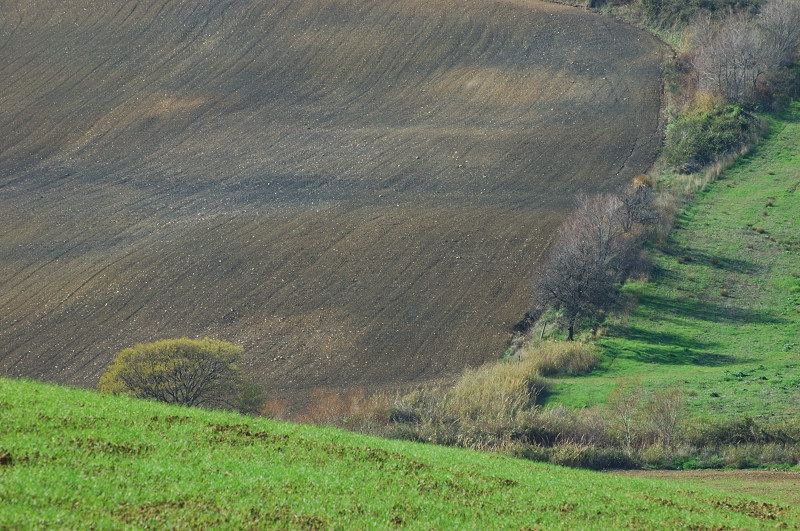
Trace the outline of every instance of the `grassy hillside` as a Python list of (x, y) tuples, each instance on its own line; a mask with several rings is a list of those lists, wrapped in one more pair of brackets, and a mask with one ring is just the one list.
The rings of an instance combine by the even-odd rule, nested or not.
[(53, 528), (123, 527), (193, 528), (203, 527), (336, 528), (386, 528), (400, 525), (413, 528), (605, 528), (614, 527), (773, 528), (777, 525), (800, 525), (800, 513), (793, 507), (691, 486), (564, 469), (483, 453), (372, 438), (330, 429), (280, 423), (225, 413), (175, 407), (25, 381), (0, 378), (0, 527)]
[(535, 2), (314, 0), (242, 1), (141, 0), (116, 2), (3, 0), (0, 11), (0, 373), (93, 387), (117, 350), (164, 337), (213, 336), (245, 346), (248, 372), (279, 398), (295, 400), (317, 387), (375, 389), (457, 374), (464, 367), (495, 358), (529, 303), (529, 278), (576, 192), (614, 189), (651, 165), (659, 144), (660, 64), (666, 48), (653, 37), (626, 24), (577, 9)]
[(551, 400), (577, 406), (601, 403), (622, 378), (650, 389), (676, 386), (686, 393), (690, 413), (719, 418), (748, 416), (766, 419), (795, 417), (800, 405), (800, 209), (800, 103), (795, 103), (788, 111), (775, 119), (769, 137), (693, 200), (681, 214), (665, 250), (653, 252), (654, 272), (649, 283), (630, 283), (625, 289), (633, 304), (628, 314), (613, 322), (601, 342), (603, 362), (600, 370), (587, 377), (561, 379)]

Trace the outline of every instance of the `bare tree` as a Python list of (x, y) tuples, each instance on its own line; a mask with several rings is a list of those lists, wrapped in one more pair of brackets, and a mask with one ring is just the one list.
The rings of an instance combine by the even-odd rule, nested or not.
[(534, 282), (534, 297), (541, 308), (553, 308), (562, 311), (567, 324), (569, 341), (573, 339), (577, 319), (606, 309), (615, 298), (617, 284), (626, 278), (633, 263), (638, 240), (631, 232), (626, 233), (619, 221), (623, 207), (622, 201), (616, 196), (606, 194), (579, 198), (577, 209), (562, 225), (547, 261)]
[[(694, 56), (693, 65), (698, 74), (700, 88), (721, 93), (728, 98), (734, 100), (744, 99), (753, 92), (760, 77), (773, 66), (769, 60), (769, 55), (763, 47), (764, 41), (761, 30), (752, 22), (747, 14), (730, 12), (721, 26), (711, 28), (710, 34), (701, 36), (701, 44)], [(708, 26), (708, 21), (702, 21), (701, 26)], [(709, 31), (705, 28), (694, 32)]]
[(800, 48), (800, 0), (771, 0), (760, 8), (757, 18), (757, 23), (763, 34), (765, 42), (776, 62), (780, 67), (792, 65)]
[(793, 64), (800, 45), (800, 0), (771, 0), (761, 8), (756, 18), (745, 12), (730, 12), (718, 25), (713, 23), (708, 15), (699, 18), (692, 23), (692, 43), (694, 47), (692, 62), (701, 89), (717, 92), (732, 100), (746, 100), (752, 96), (764, 75)]

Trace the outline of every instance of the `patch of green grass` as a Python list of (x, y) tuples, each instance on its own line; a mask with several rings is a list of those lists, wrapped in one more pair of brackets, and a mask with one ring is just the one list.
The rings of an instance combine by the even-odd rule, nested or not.
[(800, 472), (796, 471), (765, 470), (689, 471), (662, 471), (652, 470), (644, 471), (640, 470), (620, 472), (622, 474), (634, 477), (643, 477), (664, 479), (676, 483), (676, 487), (689, 488), (688, 485), (696, 486), (700, 485), (729, 492), (734, 492), (749, 496), (754, 496), (764, 500), (771, 500), (795, 506), (800, 505), (800, 491), (795, 487), (800, 479)]
[(775, 119), (767, 139), (692, 201), (681, 215), (664, 251), (653, 251), (654, 272), (649, 283), (631, 283), (624, 288), (629, 299), (636, 302), (629, 314), (607, 325), (609, 334), (601, 340), (602, 368), (587, 377), (558, 379), (548, 401), (577, 407), (603, 403), (619, 378), (633, 378), (649, 389), (677, 386), (686, 391), (690, 414), (727, 418), (747, 415), (756, 418), (787, 418), (796, 414), (800, 401), (800, 248), (796, 243), (800, 240), (800, 103), (796, 103), (786, 113)]
[(0, 528), (233, 528), (256, 527), (289, 529), (310, 528), (478, 528), (543, 527), (548, 528), (693, 527), (772, 528), (777, 523), (798, 525), (800, 516), (796, 508), (778, 503), (767, 503), (707, 489), (677, 490), (663, 482), (566, 469), (485, 453), (367, 437), (337, 430), (244, 417), (236, 414), (178, 407), (24, 381), (0, 379)]

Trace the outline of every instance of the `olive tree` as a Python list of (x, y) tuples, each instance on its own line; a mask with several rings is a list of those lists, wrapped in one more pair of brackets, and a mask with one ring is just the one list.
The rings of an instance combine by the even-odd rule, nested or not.
[[(253, 387), (247, 383), (238, 364), (242, 360), (243, 348), (228, 342), (208, 338), (198, 339), (181, 338), (177, 339), (165, 339), (137, 345), (118, 352), (114, 361), (100, 378), (99, 387), (102, 392), (131, 395), (136, 397), (189, 406), (231, 407), (242, 409), (244, 396), (251, 403)], [(246, 408), (252, 408), (253, 404), (245, 404)]]

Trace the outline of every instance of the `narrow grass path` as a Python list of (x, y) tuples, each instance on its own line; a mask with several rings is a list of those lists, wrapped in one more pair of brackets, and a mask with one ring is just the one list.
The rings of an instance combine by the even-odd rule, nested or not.
[(478, 452), (367, 437), (331, 429), (283, 423), (224, 413), (177, 407), (18, 380), (0, 380), (0, 528), (267, 528), (290, 529), (407, 527), (465, 529), (536, 528), (556, 529), (641, 527), (758, 529), (800, 525), (800, 515), (795, 507), (664, 482), (567, 469)]
[(653, 253), (655, 268), (650, 283), (631, 283), (625, 292), (635, 304), (627, 316), (612, 323), (601, 344), (604, 361), (600, 370), (587, 377), (561, 379), (551, 400), (576, 407), (603, 403), (611, 389), (624, 378), (650, 389), (677, 386), (686, 392), (690, 413), (718, 417), (742, 416), (788, 418), (797, 414), (800, 401), (800, 102), (775, 119), (769, 137), (754, 151), (721, 176), (681, 214), (665, 251)]

